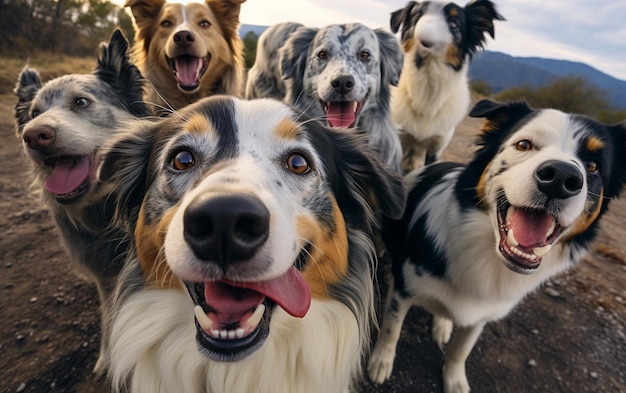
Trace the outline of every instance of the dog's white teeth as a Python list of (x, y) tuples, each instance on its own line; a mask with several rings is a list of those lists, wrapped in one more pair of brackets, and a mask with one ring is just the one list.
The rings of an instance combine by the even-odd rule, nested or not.
[(358, 102), (354, 101), (356, 102), (353, 102), (353, 113), (356, 113), (358, 108)]
[(243, 328), (239, 328), (235, 330), (235, 334), (236, 338), (241, 338), (244, 336), (245, 330)]
[(512, 247), (515, 247), (519, 245), (519, 243), (515, 238), (513, 229), (509, 229), (507, 235), (507, 244)]
[(505, 218), (505, 223), (509, 223), (512, 216), (514, 212), (514, 209), (511, 205), (507, 210)]
[(258, 305), (254, 312), (246, 322), (245, 325), (251, 328), (251, 329), (255, 329), (258, 325), (262, 318), (265, 310), (265, 306), (263, 304), (259, 304), (261, 305)]
[(556, 221), (554, 220), (552, 220), (551, 226), (549, 228), (547, 232), (547, 233), (546, 237), (550, 237), (548, 236), (552, 235), (556, 228)]
[(221, 339), (225, 339), (228, 338), (228, 331), (224, 329), (219, 331), (219, 336)]
[(546, 246), (534, 248), (533, 253), (538, 257), (542, 257), (548, 253), (551, 249), (552, 246), (550, 245), (546, 245)]
[(208, 331), (210, 330), (214, 323), (210, 318), (204, 311), (201, 306), (197, 305), (194, 308), (194, 314), (196, 318), (196, 319), (203, 330)]

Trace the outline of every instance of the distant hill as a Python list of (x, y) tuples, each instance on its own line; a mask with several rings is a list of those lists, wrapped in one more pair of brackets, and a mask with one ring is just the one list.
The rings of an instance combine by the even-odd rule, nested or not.
[(618, 109), (626, 109), (626, 82), (612, 77), (594, 68), (582, 63), (563, 60), (558, 60), (533, 57), (514, 57), (503, 53), (487, 51), (475, 56), (470, 67), (469, 77), (473, 80), (481, 80), (490, 85), (494, 93), (516, 86), (529, 85), (535, 88), (548, 83), (556, 79), (571, 76), (578, 76), (584, 78), (607, 93), (607, 100)]
[(264, 32), (268, 27), (268, 26), (251, 25), (247, 24), (242, 24), (239, 30), (239, 34), (242, 38), (243, 37), (249, 32), (254, 32), (257, 36)]

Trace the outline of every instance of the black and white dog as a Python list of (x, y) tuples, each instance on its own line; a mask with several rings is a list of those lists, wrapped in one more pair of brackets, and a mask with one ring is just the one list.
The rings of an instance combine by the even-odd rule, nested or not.
[[(18, 97), (16, 108), (17, 135), (22, 139), (24, 150), (30, 161), (34, 187), (40, 190), (43, 203), (50, 211), (69, 257), (79, 271), (96, 283), (103, 312), (107, 309), (108, 299), (113, 291), (117, 275), (122, 267), (127, 246), (125, 230), (110, 229), (114, 209), (111, 185), (100, 182), (96, 173), (99, 166), (102, 146), (115, 135), (117, 126), (124, 121), (149, 114), (142, 100), (143, 80), (138, 69), (130, 63), (127, 53), (128, 43), (121, 32), (117, 29), (112, 35), (108, 44), (101, 44), (97, 68), (90, 74), (76, 74), (66, 75), (43, 83), (37, 71), (26, 66), (21, 73), (15, 91)], [(103, 315), (103, 332), (108, 318)], [(101, 357), (96, 368), (98, 372), (102, 362)]]
[[(359, 23), (330, 25), (323, 28), (308, 28), (292, 23), (285, 23), (269, 29), (261, 36), (256, 60), (248, 81), (248, 92), (263, 92), (278, 99), (277, 92), (284, 88), (284, 101), (314, 118), (325, 119), (330, 127), (356, 127), (367, 136), (370, 144), (380, 151), (384, 160), (395, 169), (399, 169), (402, 151), (397, 128), (391, 121), (390, 106), (390, 87), (398, 83), (402, 66), (402, 49), (393, 35), (381, 29), (373, 30)], [(275, 79), (276, 69), (280, 69), (283, 85), (270, 89), (266, 85)], [(277, 47), (279, 55), (279, 67), (275, 67)]]
[(433, 339), (443, 348), (450, 338), (454, 324), (456, 328), (455, 338), (447, 352), (443, 371), (444, 391), (449, 392), (468, 392), (469, 387), (465, 372), (465, 362), (486, 323), (504, 317), (527, 294), (548, 278), (573, 266), (583, 258), (597, 231), (599, 219), (607, 210), (609, 202), (620, 194), (626, 180), (626, 123), (608, 126), (582, 115), (568, 114), (552, 109), (532, 110), (524, 103), (498, 104), (484, 99), (472, 109), (469, 116), (486, 118), (475, 157), (466, 165), (444, 162), (436, 163), (406, 175), (405, 180), (409, 193), (406, 211), (402, 220), (387, 223), (383, 232), (387, 249), (393, 262), (391, 283), (378, 340), (370, 358), (368, 370), (371, 380), (381, 383), (391, 375), (396, 347), (405, 315), (412, 305), (419, 305), (434, 315), (432, 330)]
[(112, 146), (101, 169), (102, 178), (117, 184), (121, 217), (139, 211), (134, 237), (135, 245), (120, 280), (114, 307), (110, 344), (111, 362), (109, 373), (115, 390), (151, 393), (190, 392), (324, 392), (346, 392), (360, 373), (362, 357), (369, 344), (369, 329), (373, 316), (375, 255), (372, 235), (380, 216), (401, 217), (406, 197), (400, 176), (387, 168), (377, 154), (370, 152), (363, 137), (323, 126), (321, 122), (306, 118), (282, 102), (266, 99), (244, 101), (227, 97), (211, 97), (200, 101), (155, 124), (141, 122)]
[(430, 1), (419, 2), (411, 1), (403, 8), (392, 13), (390, 23), (393, 33), (401, 32), (401, 42), (405, 53), (403, 69), (398, 86), (392, 93), (391, 104), (393, 121), (400, 127), (403, 152), (403, 168), (406, 172), (436, 161), (453, 136), (456, 127), (469, 110), (470, 98), (467, 76), (469, 64), (473, 54), (484, 45), (486, 33), (493, 38), (495, 34), (493, 20), (503, 20), (490, 0), (474, 0), (463, 8), (453, 3)]

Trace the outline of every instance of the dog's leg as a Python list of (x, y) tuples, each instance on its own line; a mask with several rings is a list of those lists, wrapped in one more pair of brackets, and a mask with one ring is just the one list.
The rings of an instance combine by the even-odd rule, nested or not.
[(456, 331), (445, 361), (443, 368), (444, 393), (468, 393), (470, 389), (467, 379), (465, 369), (465, 363), (471, 351), (482, 331), (484, 324), (482, 322), (472, 326), (462, 327), (457, 326)]
[(389, 279), (389, 290), (385, 307), (383, 321), (378, 337), (376, 345), (371, 354), (368, 366), (368, 373), (371, 380), (376, 383), (382, 383), (391, 376), (396, 352), (396, 348), (400, 335), (403, 322), (406, 315), (412, 304), (411, 299), (402, 297), (399, 292), (394, 290), (393, 278)]
[(450, 319), (440, 316), (434, 315), (432, 325), (432, 337), (442, 351), (443, 351), (445, 345), (449, 342), (453, 328), (453, 323)]

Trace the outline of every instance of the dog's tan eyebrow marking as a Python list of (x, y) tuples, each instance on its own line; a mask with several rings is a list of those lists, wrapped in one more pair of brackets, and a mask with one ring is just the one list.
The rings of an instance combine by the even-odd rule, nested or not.
[(214, 134), (216, 133), (215, 128), (212, 122), (205, 116), (199, 113), (194, 113), (187, 119), (185, 128), (188, 132), (193, 133), (209, 133)]
[(605, 146), (603, 141), (599, 138), (594, 136), (591, 136), (586, 142), (586, 149), (592, 152), (596, 152), (600, 150)]
[(300, 132), (299, 126), (291, 119), (285, 118), (279, 122), (275, 129), (275, 134), (280, 138), (291, 140), (296, 140)]
[(445, 56), (447, 61), (451, 66), (455, 68), (459, 68), (461, 65), (461, 61), (459, 52), (459, 48), (455, 45), (449, 45), (446, 50)]
[(411, 39), (403, 41), (402, 44), (403, 49), (407, 54), (412, 49), (415, 44), (415, 40), (416, 39), (412, 38)]

